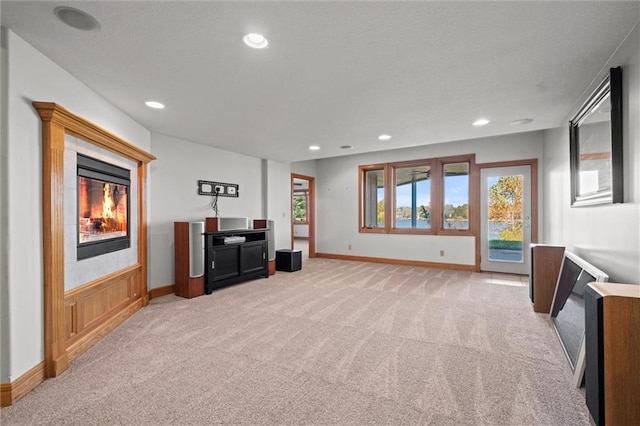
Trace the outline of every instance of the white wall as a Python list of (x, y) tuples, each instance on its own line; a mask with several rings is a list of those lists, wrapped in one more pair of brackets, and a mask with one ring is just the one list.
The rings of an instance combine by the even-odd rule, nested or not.
[(307, 238), (309, 237), (309, 225), (307, 224), (294, 224), (293, 229), (294, 227), (294, 237)]
[(213, 198), (197, 194), (197, 180), (203, 180), (239, 184), (239, 197), (218, 197), (219, 217), (248, 217), (251, 226), (252, 220), (262, 218), (262, 183), (261, 160), (256, 158), (229, 152), (179, 139), (152, 133), (151, 151), (157, 158), (150, 166), (150, 186), (149, 207), (150, 215), (148, 230), (150, 236), (149, 253), (150, 258), (149, 265), (150, 277), (148, 288), (156, 288), (174, 284), (174, 247), (173, 222), (178, 221), (196, 221), (215, 216), (210, 204)]
[(2, 161), (3, 173), (8, 177), (3, 186), (3, 213), (1, 248), (2, 253), (6, 253), (6, 281), (2, 280), (2, 322), (3, 340), (0, 355), (2, 359), (0, 381), (4, 383), (12, 381), (39, 363), (44, 359), (43, 336), (42, 210), (41, 195), (41, 121), (31, 102), (36, 101), (55, 102), (74, 113), (95, 123), (144, 150), (150, 150), (150, 133), (9, 30), (2, 32), (2, 49), (7, 61), (3, 76), (8, 81), (2, 86), (3, 112), (6, 116), (2, 131), (3, 143), (6, 147), (6, 160)]
[[(640, 283), (640, 99), (640, 29), (636, 28), (593, 81), (600, 82), (610, 67), (622, 66), (623, 78), (623, 104), (624, 172), (625, 204), (570, 208), (570, 183), (568, 126), (546, 131), (544, 141), (545, 164), (544, 171), (545, 178), (544, 242), (563, 245), (610, 275), (611, 282)], [(594, 88), (593, 84), (585, 92), (585, 97), (575, 102), (579, 107)], [(570, 111), (567, 120), (574, 115), (575, 111)]]
[(317, 160), (306, 160), (308, 161), (292, 162), (291, 165), (291, 173), (302, 175), (306, 176), (315, 177), (317, 172)]
[[(467, 265), (475, 265), (475, 238), (470, 236), (398, 235), (358, 233), (358, 166), (362, 165), (475, 153), (477, 163), (482, 163), (535, 158), (542, 162), (543, 132), (527, 132), (499, 137), (485, 138), (396, 150), (317, 160), (316, 203), (316, 250), (320, 253), (365, 256)], [(446, 257), (439, 257), (439, 250), (445, 250)]]
[(8, 68), (6, 44), (7, 36), (5, 27), (0, 27), (0, 381), (4, 382), (9, 373), (9, 362), (8, 349), (2, 349), (9, 347), (9, 337), (8, 272), (7, 266), (8, 262), (8, 246), (6, 233), (8, 229), (8, 156), (7, 152), (8, 136), (8, 116), (7, 109), (8, 99), (6, 95), (8, 88)]
[(275, 229), (275, 250), (291, 248), (291, 170), (290, 163), (281, 162), (270, 160), (263, 160), (264, 174), (266, 181), (266, 195), (267, 195), (265, 208), (268, 218), (274, 221)]

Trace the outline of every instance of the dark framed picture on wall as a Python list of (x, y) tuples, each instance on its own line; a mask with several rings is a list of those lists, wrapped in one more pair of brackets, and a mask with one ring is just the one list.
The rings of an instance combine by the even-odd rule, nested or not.
[(613, 203), (622, 203), (624, 198), (623, 185), (623, 146), (622, 123), (622, 74), (621, 67), (609, 69), (609, 74), (593, 93), (569, 123), (570, 131), (571, 206), (575, 207)]

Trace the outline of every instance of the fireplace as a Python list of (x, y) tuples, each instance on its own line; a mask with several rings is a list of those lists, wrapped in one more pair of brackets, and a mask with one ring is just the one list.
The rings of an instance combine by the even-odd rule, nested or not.
[(85, 259), (130, 247), (129, 216), (129, 202), (130, 170), (113, 165), (77, 153), (78, 234), (77, 255), (78, 260)]

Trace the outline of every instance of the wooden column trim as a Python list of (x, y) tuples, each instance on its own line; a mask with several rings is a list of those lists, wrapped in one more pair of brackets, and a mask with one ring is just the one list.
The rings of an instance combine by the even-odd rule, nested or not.
[(148, 276), (147, 271), (147, 163), (139, 163), (138, 170), (138, 220), (139, 228), (138, 261), (141, 266), (140, 288), (142, 304), (143, 307), (147, 306), (150, 300), (147, 289), (147, 280)]
[(309, 177), (309, 194), (308, 219), (309, 233), (308, 252), (308, 256), (312, 258), (316, 257), (316, 253), (315, 222), (315, 201), (316, 197), (315, 190), (315, 177)]
[[(294, 180), (296, 178), (308, 181), (308, 198), (307, 215), (308, 213), (307, 222), (309, 235), (308, 240), (308, 255), (310, 259), (316, 257), (315, 240), (315, 177), (292, 173), (291, 174), (291, 196), (294, 192)], [(291, 247), (293, 250), (294, 242), (294, 229), (293, 216), (291, 219)]]
[(94, 124), (74, 114), (57, 104), (48, 102), (32, 102), (42, 121), (42, 171), (43, 231), (44, 336), (45, 372), (47, 377), (57, 376), (66, 370), (69, 362), (65, 330), (64, 248), (64, 156), (65, 134), (69, 133), (97, 146), (111, 151), (136, 162), (138, 166), (139, 188), (138, 192), (139, 210), (139, 226), (138, 233), (139, 261), (142, 266), (142, 281), (143, 303), (148, 302), (146, 275), (147, 270), (146, 211), (146, 164), (156, 158), (152, 155)]
[(43, 262), (44, 274), (43, 279), (45, 304), (44, 305), (45, 357), (46, 373), (48, 377), (54, 377), (65, 371), (68, 366), (68, 359), (66, 355), (66, 343), (64, 313), (64, 200), (64, 128), (61, 124), (43, 119), (42, 126), (43, 154), (42, 168), (43, 190)]

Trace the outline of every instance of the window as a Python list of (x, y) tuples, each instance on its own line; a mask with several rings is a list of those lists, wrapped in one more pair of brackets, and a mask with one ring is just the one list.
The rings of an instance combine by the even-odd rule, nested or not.
[(360, 232), (370, 232), (404, 234), (428, 234), (473, 235), (470, 223), (470, 213), (476, 210), (470, 205), (471, 193), (470, 188), (477, 183), (477, 174), (472, 172), (474, 168), (474, 154), (452, 157), (438, 158), (363, 166), (359, 166), (360, 178)]
[(444, 183), (443, 200), (443, 229), (469, 230), (469, 162), (454, 163), (444, 164), (443, 169), (443, 179)]
[(394, 228), (431, 229), (431, 164), (421, 164), (416, 166), (400, 167), (401, 166), (394, 167), (394, 177), (395, 223)]
[(308, 224), (308, 191), (304, 191), (294, 191), (292, 202), (293, 208), (293, 218), (294, 224)]
[(360, 228), (364, 230), (371, 230), (375, 231), (385, 228), (385, 214), (386, 210), (385, 201), (385, 166), (360, 166), (361, 190), (361, 224)]

